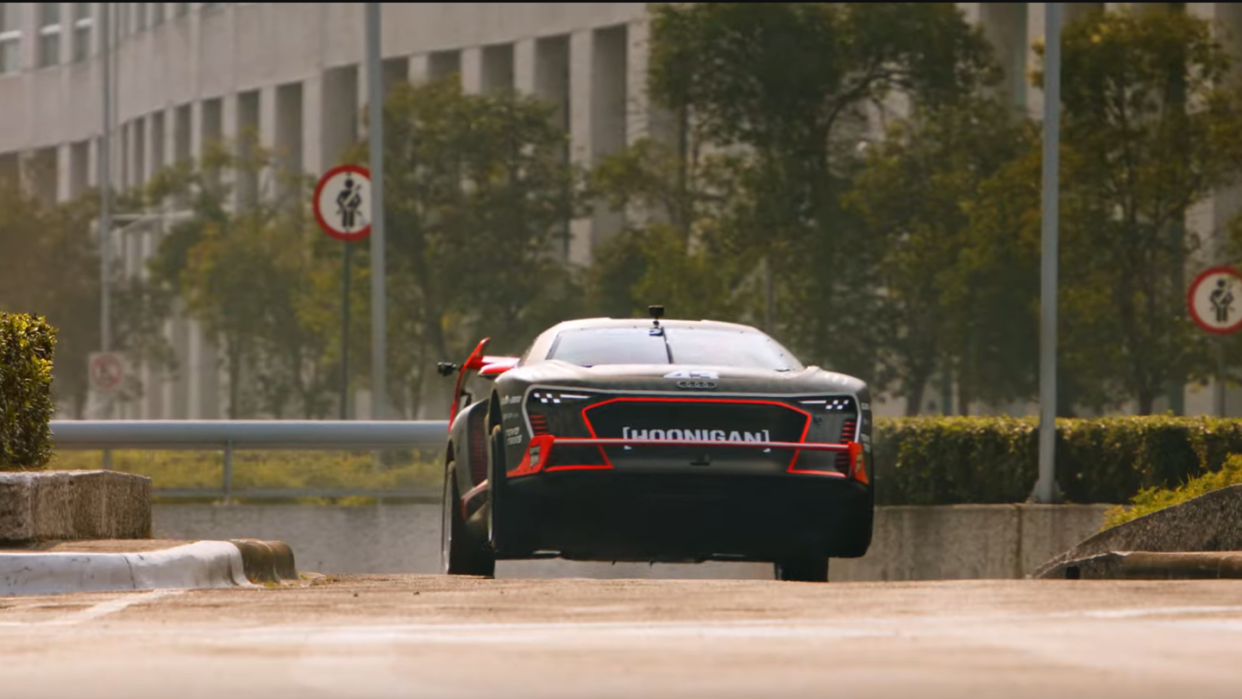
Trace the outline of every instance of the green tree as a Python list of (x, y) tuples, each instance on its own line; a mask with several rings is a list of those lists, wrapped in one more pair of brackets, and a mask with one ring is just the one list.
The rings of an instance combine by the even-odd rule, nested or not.
[[(422, 85), (397, 84), (384, 102), (386, 210), (390, 395), (397, 409), (415, 413), (424, 402), (435, 415), (447, 404), (445, 383), (434, 371), (436, 361), (461, 361), (484, 335), (493, 338), (489, 353), (521, 351), (548, 324), (573, 316), (582, 305), (575, 279), (554, 254), (557, 233), (579, 210), (580, 175), (560, 157), (568, 135), (552, 123), (552, 107), (511, 92), (487, 95), (465, 94), (453, 77)], [(366, 162), (365, 141), (348, 158), (355, 162)], [(368, 352), (360, 356), (358, 371), (369, 370)], [(369, 270), (370, 255), (364, 250), (361, 264)]]
[[(257, 146), (252, 135), (244, 135), (238, 143), (211, 143), (200, 162), (185, 162), (159, 173), (149, 185), (151, 199), (157, 203), (171, 198), (186, 202), (193, 216), (173, 227), (150, 264), (153, 283), (139, 292), (149, 299), (179, 297), (186, 316), (202, 323), (205, 333), (220, 345), (229, 388), (227, 414), (231, 420), (263, 414), (280, 418), (296, 411), (306, 417), (324, 417), (330, 410), (340, 363), (335, 341), (340, 333), (323, 313), (339, 314), (338, 294), (331, 294), (332, 280), (339, 280), (339, 253), (314, 244), (318, 233), (309, 214), (311, 184), (305, 176), (283, 170), (274, 151)], [(256, 183), (249, 201), (239, 201), (237, 182)]]
[(720, 318), (753, 318), (762, 316), (762, 296), (754, 266), (729, 246), (733, 238), (728, 228), (737, 215), (733, 211), (744, 194), (738, 176), (745, 164), (736, 157), (719, 154), (708, 156), (701, 154), (693, 137), (684, 153), (675, 146), (653, 139), (640, 140), (628, 149), (603, 160), (591, 173), (591, 188), (615, 210), (642, 212), (628, 219), (625, 230), (597, 247), (589, 277), (589, 304), (593, 311), (614, 317), (645, 315), (648, 304), (661, 303), (679, 317)]
[(1037, 265), (1022, 245), (1027, 197), (1015, 212), (1007, 203), (1030, 183), (1016, 177), (1019, 161), (1030, 154), (1035, 141), (1034, 127), (997, 100), (977, 98), (919, 108), (889, 129), (884, 140), (868, 150), (865, 167), (854, 181), (846, 206), (862, 213), (872, 242), (881, 252), (873, 277), (883, 290), (876, 321), (884, 334), (879, 385), (897, 384), (909, 416), (921, 412), (925, 388), (938, 370), (955, 377), (962, 412), (976, 399), (995, 404), (1027, 397), (1032, 389), (1036, 319), (1031, 312), (1038, 290)]
[(650, 85), (654, 98), (697, 128), (712, 146), (745, 152), (747, 163), (742, 180), (746, 193), (731, 225), (731, 250), (756, 268), (766, 262), (773, 268), (775, 303), (782, 337), (811, 359), (870, 378), (879, 339), (871, 322), (877, 309), (872, 272), (877, 259), (862, 224), (840, 204), (858, 167), (857, 145), (867, 128), (868, 112), (898, 90), (927, 106), (961, 97), (996, 79), (998, 73), (983, 35), (950, 3), (767, 3), (660, 4), (654, 8)]
[(0, 179), (0, 310), (43, 315), (58, 332), (53, 387), (55, 400), (78, 418), (85, 417), (89, 390), (88, 355), (99, 348), (100, 325), (98, 244), (92, 223), (98, 208), (96, 195), (90, 193), (74, 201), (58, 204), (43, 201), (34, 196), (19, 182)]
[[(1062, 347), (1080, 384), (1092, 383), (1100, 401), (1134, 399), (1141, 414), (1151, 413), (1155, 400), (1169, 384), (1202, 371), (1206, 361), (1206, 338), (1192, 326), (1185, 311), (1185, 267), (1200, 244), (1199, 236), (1182, 233), (1186, 210), (1236, 180), (1242, 162), (1242, 104), (1236, 91), (1226, 86), (1233, 64), (1225, 48), (1213, 37), (1211, 23), (1183, 14), (1138, 9), (1091, 13), (1066, 28), (1063, 37), (1064, 204), (1063, 209), (1063, 304), (1073, 315), (1065, 321)], [(1042, 83), (1042, 68), (1031, 77), (1035, 84)]]

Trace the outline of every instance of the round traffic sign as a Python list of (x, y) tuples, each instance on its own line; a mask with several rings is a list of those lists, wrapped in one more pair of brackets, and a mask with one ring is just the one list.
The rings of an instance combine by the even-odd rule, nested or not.
[(314, 192), (313, 203), (316, 219), (320, 226), (328, 235), (347, 243), (365, 238), (371, 231), (370, 213), (371, 209), (370, 192), (371, 185), (369, 169), (356, 165), (341, 165), (330, 170), (321, 177)]
[(1242, 273), (1231, 267), (1223, 266), (1206, 269), (1191, 284), (1188, 295), (1188, 305), (1192, 318), (1205, 331), (1216, 334), (1230, 334), (1242, 329)]
[(123, 364), (115, 354), (97, 354), (91, 363), (90, 376), (92, 383), (97, 390), (103, 392), (110, 392), (119, 386), (123, 378), (124, 373)]

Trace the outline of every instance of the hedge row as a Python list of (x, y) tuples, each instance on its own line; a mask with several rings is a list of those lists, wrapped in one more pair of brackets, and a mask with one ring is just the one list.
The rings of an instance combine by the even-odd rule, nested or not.
[(51, 457), (50, 421), (54, 412), (51, 390), (52, 376), (51, 372), (56, 332), (42, 318), (19, 314), (0, 313), (0, 470), (43, 468)]
[[(877, 473), (877, 505), (911, 505), (1024, 502), (1031, 494), (1038, 475), (1038, 422), (1037, 418), (974, 417), (877, 418), (874, 433), (874, 461)], [(1204, 473), (1219, 471), (1230, 454), (1242, 454), (1242, 419), (1151, 417), (1060, 419), (1057, 424), (1056, 478), (1066, 502), (1123, 504), (1145, 488), (1175, 488)]]

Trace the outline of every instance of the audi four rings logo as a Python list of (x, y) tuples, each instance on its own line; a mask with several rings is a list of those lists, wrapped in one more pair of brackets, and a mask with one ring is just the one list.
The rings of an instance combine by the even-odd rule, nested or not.
[(684, 380), (676, 382), (677, 387), (685, 389), (713, 389), (717, 387), (717, 383), (712, 381), (696, 380)]

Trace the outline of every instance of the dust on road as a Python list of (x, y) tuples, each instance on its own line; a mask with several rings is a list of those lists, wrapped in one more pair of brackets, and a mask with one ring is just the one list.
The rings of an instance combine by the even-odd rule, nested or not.
[(805, 584), (741, 580), (489, 580), (407, 575), (321, 577), (278, 588), (56, 596), (0, 600), (0, 657), (5, 658), (4, 697), (67, 698), (89, 684), (92, 697), (243, 697), (295, 694), (301, 697), (636, 697), (861, 696), (873, 697), (1040, 696), (1056, 693), (1105, 699), (1113, 697), (1236, 696), (1242, 670), (1242, 586), (1236, 582), (964, 581), (921, 583)]

